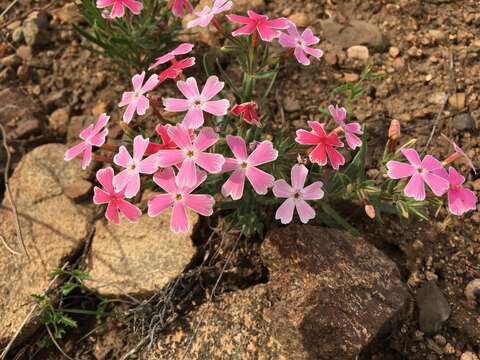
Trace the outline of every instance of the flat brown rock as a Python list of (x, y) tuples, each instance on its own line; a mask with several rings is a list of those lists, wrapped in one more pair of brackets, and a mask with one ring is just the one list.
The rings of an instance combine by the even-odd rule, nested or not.
[[(151, 291), (161, 288), (172, 278), (182, 272), (186, 266), (191, 260), (194, 253), (190, 232), (183, 234), (175, 234), (169, 229), (170, 213), (168, 211), (157, 217), (152, 218), (145, 214), (135, 223), (130, 223), (124, 219), (120, 225), (107, 224), (102, 219), (95, 224), (95, 233), (88, 263), (88, 270), (93, 280), (87, 282), (88, 286), (97, 290), (105, 295), (113, 295)], [(197, 216), (191, 215), (189, 223), (193, 224), (197, 220)]]

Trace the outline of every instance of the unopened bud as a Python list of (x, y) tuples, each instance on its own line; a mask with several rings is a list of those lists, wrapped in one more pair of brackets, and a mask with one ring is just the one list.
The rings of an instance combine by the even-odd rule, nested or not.
[(369, 218), (374, 219), (376, 215), (374, 206), (370, 204), (368, 204), (364, 206), (364, 208), (365, 212)]
[(390, 124), (388, 132), (388, 138), (393, 141), (397, 140), (400, 138), (401, 134), (401, 129), (399, 120), (393, 119)]

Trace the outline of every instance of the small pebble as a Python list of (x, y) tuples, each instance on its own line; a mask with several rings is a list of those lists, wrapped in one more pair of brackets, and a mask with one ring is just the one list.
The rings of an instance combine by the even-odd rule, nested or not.
[(347, 49), (347, 57), (351, 59), (356, 59), (364, 61), (367, 61), (369, 58), (369, 51), (367, 47), (365, 46), (355, 45)]
[(480, 279), (475, 279), (471, 281), (467, 284), (467, 285), (464, 292), (467, 299), (471, 301), (476, 301), (480, 300)]
[(390, 47), (389, 50), (389, 54), (392, 58), (396, 58), (399, 55), (400, 51), (398, 47)]
[(479, 360), (478, 356), (474, 353), (470, 351), (466, 351), (461, 355), (460, 360)]
[(455, 348), (449, 343), (448, 343), (444, 346), (443, 351), (444, 353), (450, 355), (455, 353)]

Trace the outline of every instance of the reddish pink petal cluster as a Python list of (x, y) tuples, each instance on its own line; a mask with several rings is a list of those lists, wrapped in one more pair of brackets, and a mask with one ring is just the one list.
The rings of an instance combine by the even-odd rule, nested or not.
[(233, 1), (223, 0), (215, 0), (215, 1), (211, 9), (209, 6), (205, 6), (202, 11), (195, 13), (196, 19), (189, 21), (187, 25), (187, 29), (189, 29), (197, 26), (204, 27), (208, 26), (215, 16), (223, 12), (230, 10), (233, 5)]
[(154, 74), (149, 77), (149, 78), (144, 85), (145, 71), (140, 74), (137, 74), (132, 77), (132, 83), (134, 91), (124, 92), (122, 96), (121, 102), (117, 105), (120, 107), (128, 106), (123, 116), (123, 121), (128, 124), (132, 119), (135, 112), (139, 115), (144, 115), (149, 107), (150, 106), (148, 98), (144, 95), (148, 92), (154, 89), (159, 83), (158, 76)]
[(288, 20), (284, 18), (270, 19), (267, 16), (258, 14), (252, 10), (248, 10), (247, 13), (248, 17), (232, 14), (227, 16), (228, 20), (234, 23), (242, 24), (243, 26), (232, 32), (232, 36), (250, 35), (257, 32), (262, 40), (266, 42), (270, 42), (274, 39), (280, 37), (281, 33), (279, 30), (288, 28), (289, 24)]
[(243, 115), (242, 120), (251, 125), (255, 125), (258, 127), (262, 127), (260, 120), (256, 112), (257, 106), (256, 102), (252, 101), (246, 103), (238, 104), (234, 105), (231, 110), (231, 113), (236, 116), (240, 116)]
[(107, 17), (111, 19), (119, 17), (123, 17), (125, 15), (125, 11), (124, 7), (127, 7), (133, 14), (138, 15), (141, 11), (144, 5), (140, 1), (134, 0), (97, 0), (96, 4), (97, 8), (102, 9), (107, 7), (112, 6), (111, 12)]
[(168, 62), (172, 62), (170, 66), (162, 71), (158, 76), (159, 83), (163, 83), (167, 79), (175, 79), (182, 74), (184, 69), (191, 67), (195, 64), (195, 58), (193, 57), (185, 58), (177, 61), (176, 56), (183, 55), (190, 53), (195, 45), (188, 43), (182, 43), (171, 51), (157, 58), (155, 62), (149, 67), (149, 70), (155, 69), (159, 66)]
[(361, 139), (357, 135), (363, 135), (360, 124), (356, 122), (346, 124), (345, 121), (347, 113), (345, 108), (331, 105), (328, 108), (331, 115), (345, 134), (345, 138), (348, 146), (353, 150), (358, 147), (361, 147), (362, 143)]
[(314, 35), (311, 29), (308, 28), (304, 30), (302, 34), (300, 34), (295, 24), (290, 21), (288, 28), (287, 33), (281, 33), (279, 40), (280, 45), (286, 48), (294, 49), (294, 54), (298, 62), (304, 65), (310, 65), (310, 60), (307, 55), (309, 55), (317, 59), (323, 56), (323, 51), (312, 47), (311, 46), (319, 43), (319, 38)]
[(173, 14), (178, 17), (183, 17), (188, 13), (192, 13), (193, 11), (193, 7), (190, 2), (189, 0), (170, 0)]

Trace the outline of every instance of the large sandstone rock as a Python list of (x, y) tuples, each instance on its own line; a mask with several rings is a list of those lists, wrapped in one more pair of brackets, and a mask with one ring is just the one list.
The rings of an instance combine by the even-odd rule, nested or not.
[(376, 25), (360, 20), (352, 20), (347, 25), (336, 21), (332, 18), (321, 21), (322, 32), (325, 39), (330, 42), (340, 46), (346, 49), (352, 46), (359, 45), (364, 45), (371, 49), (380, 50), (386, 50), (387, 42), (380, 29)]
[[(88, 233), (91, 211), (85, 207), (77, 205), (64, 194), (64, 188), (73, 184), (81, 178), (82, 172), (79, 161), (66, 162), (62, 159), (67, 146), (59, 144), (49, 144), (37, 148), (28, 154), (21, 160), (10, 179), (10, 185), (17, 208), (24, 241), (31, 258), (13, 255), (0, 245), (0, 345), (6, 341), (18, 328), (33, 305), (31, 294), (40, 293), (47, 287), (50, 281), (48, 273), (63, 264), (66, 259), (81, 247)], [(0, 233), (9, 245), (21, 253), (22, 249), (17, 243), (15, 225), (8, 200), (5, 197), (0, 213)]]
[(405, 286), (401, 282), (395, 264), (361, 238), (357, 238), (340, 231), (310, 226), (294, 225), (271, 232), (262, 245), (263, 257), (269, 269), (270, 278), (268, 283), (234, 293), (225, 293), (213, 303), (203, 304), (164, 338), (150, 355), (149, 360), (181, 358), (186, 351), (190, 359), (355, 359), (374, 337), (384, 332), (400, 313), (408, 296)]
[[(88, 262), (88, 270), (93, 280), (86, 282), (88, 286), (96, 289), (104, 295), (116, 295), (126, 293), (136, 293), (155, 290), (160, 288), (172, 278), (182, 272), (191, 260), (194, 253), (191, 237), (191, 232), (183, 234), (175, 234), (169, 229), (170, 212), (166, 211), (160, 216), (152, 218), (145, 214), (134, 225), (125, 220), (119, 225), (107, 224), (102, 220), (97, 222), (95, 226), (95, 233)], [(198, 216), (190, 215), (190, 223), (194, 224)]]

